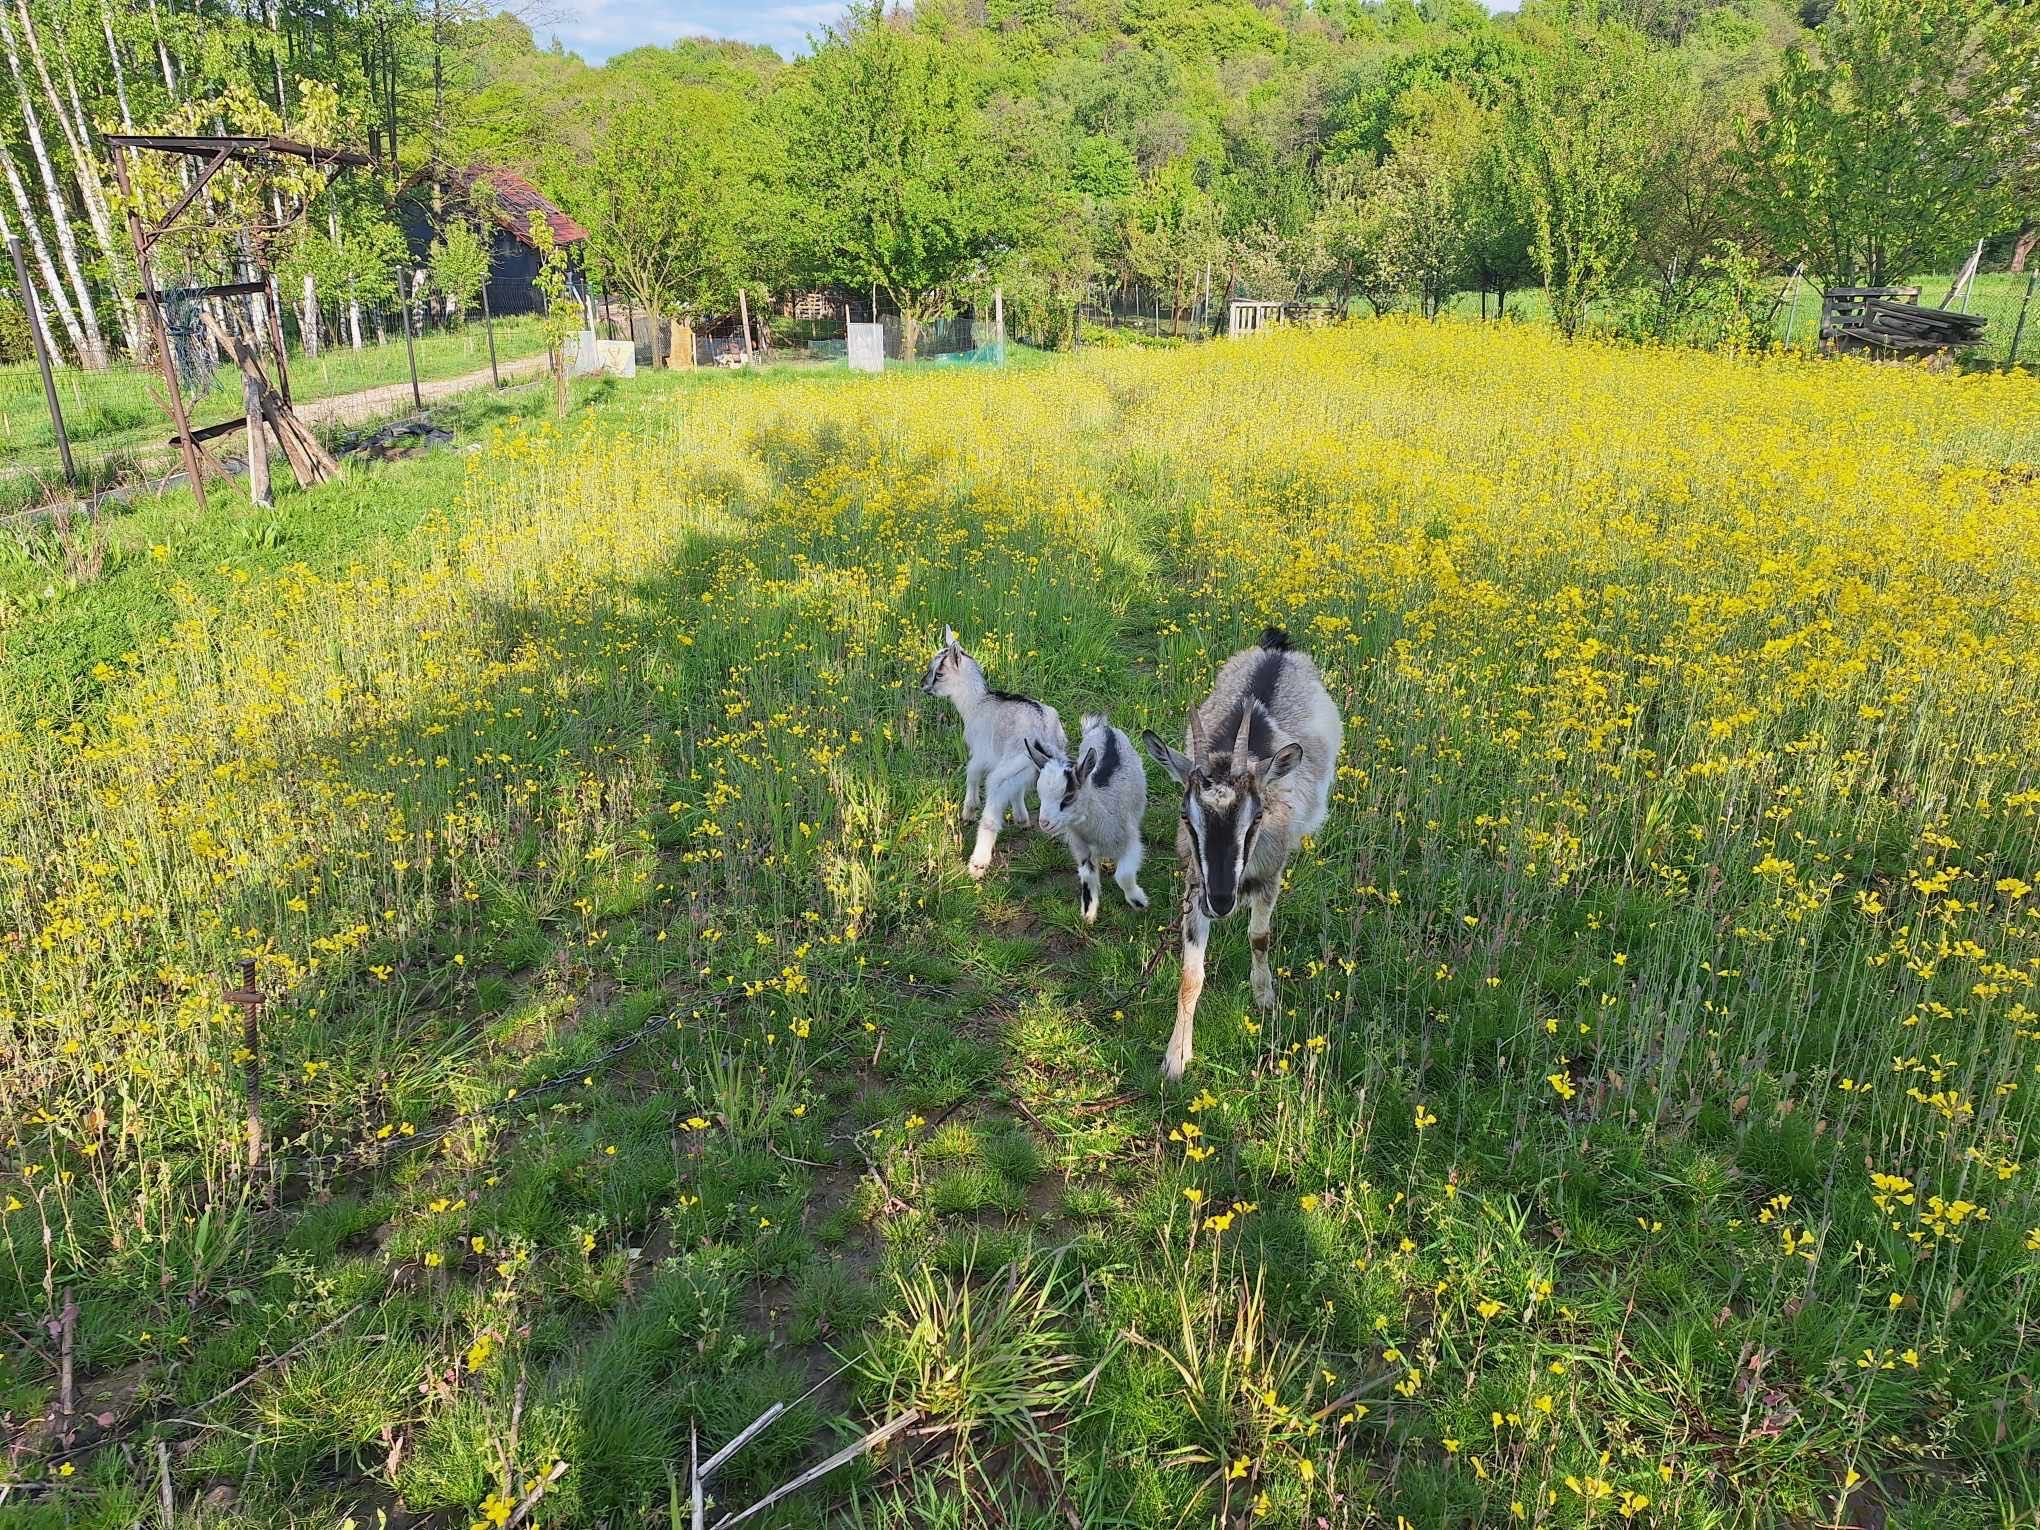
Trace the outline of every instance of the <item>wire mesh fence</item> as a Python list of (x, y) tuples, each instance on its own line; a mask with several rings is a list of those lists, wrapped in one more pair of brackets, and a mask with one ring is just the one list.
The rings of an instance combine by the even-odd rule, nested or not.
[[(848, 365), (849, 324), (871, 322), (867, 307), (813, 293), (787, 300), (774, 312), (753, 314), (748, 354), (740, 317), (700, 320), (686, 326), (611, 302), (604, 306), (598, 324), (605, 336), (633, 340), (637, 366), (654, 366), (656, 357), (669, 358), (672, 365), (703, 368), (731, 368), (744, 365)], [(914, 361), (944, 364), (997, 364), (1005, 355), (994, 317), (968, 309), (958, 314), (920, 322), (915, 331)], [(879, 313), (883, 355), (890, 364), (906, 361), (906, 331), (899, 313)]]
[[(53, 367), (52, 381), (73, 470), (68, 480), (37, 362), (31, 359), (0, 364), (0, 514), (132, 483), (157, 481), (182, 470), (161, 367), (124, 356), (100, 371), (65, 364)], [(322, 432), (412, 408), (413, 362), (420, 389), (462, 378), (479, 386), (500, 375), (506, 383), (530, 374), (545, 347), (539, 319), (431, 318), (407, 347), (401, 306), (346, 313), (336, 338), (307, 349), (291, 316), (287, 363), (291, 396), (303, 420)], [(201, 385), (185, 394), (190, 423), (199, 430), (236, 420), (244, 414), (240, 372), (225, 360), (184, 373)], [(238, 457), (237, 435), (226, 432), (212, 449), (217, 457)]]

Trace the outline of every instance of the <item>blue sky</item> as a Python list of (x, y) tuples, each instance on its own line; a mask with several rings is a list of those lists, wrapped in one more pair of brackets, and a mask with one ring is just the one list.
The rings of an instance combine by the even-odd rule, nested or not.
[[(802, 50), (806, 37), (843, 15), (846, 0), (773, 0), (749, 5), (740, 0), (564, 0), (552, 21), (534, 27), (540, 38), (556, 36), (569, 48), (596, 64), (635, 46), (669, 44), (683, 37), (704, 35), (772, 45), (785, 56)], [(1514, 9), (1518, 0), (1489, 0), (1491, 10)]]
[(785, 55), (801, 50), (807, 36), (840, 17), (846, 9), (845, 0), (772, 0), (751, 5), (739, 0), (564, 0), (550, 20), (533, 27), (540, 39), (556, 35), (564, 45), (596, 64), (631, 48), (649, 44), (666, 45), (683, 37), (704, 35), (772, 45)]

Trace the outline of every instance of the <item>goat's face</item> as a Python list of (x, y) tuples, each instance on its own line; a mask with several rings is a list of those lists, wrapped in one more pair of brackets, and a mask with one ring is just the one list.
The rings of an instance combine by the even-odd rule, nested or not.
[(1037, 788), (1040, 806), (1039, 823), (1044, 832), (1055, 833), (1066, 827), (1099, 760), (1096, 751), (1088, 751), (1074, 767), (1062, 756), (1052, 752), (1039, 741), (1030, 740), (1025, 747), (1038, 769)]
[(936, 650), (921, 681), (922, 691), (932, 696), (954, 699), (958, 692), (958, 685), (968, 665), (973, 662), (963, 649), (953, 628), (945, 626), (941, 645)]
[(1181, 817), (1190, 838), (1201, 892), (1202, 912), (1210, 919), (1226, 918), (1237, 906), (1250, 857), (1267, 818), (1266, 787), (1289, 773), (1301, 758), (1300, 746), (1292, 742), (1259, 760), (1243, 751), (1207, 753), (1199, 749), (1200, 761), (1178, 752), (1150, 730), (1143, 738), (1152, 756), (1184, 787)]

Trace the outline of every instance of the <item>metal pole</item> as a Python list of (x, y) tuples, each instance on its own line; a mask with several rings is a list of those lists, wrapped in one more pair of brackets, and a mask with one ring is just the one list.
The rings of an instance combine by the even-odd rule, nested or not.
[(134, 197), (125, 161), (125, 145), (113, 145), (112, 162), (122, 199), (126, 205), (128, 226), (146, 307), (148, 311), (190, 486), (201, 514), (208, 508), (200, 454), (192, 435), (154, 277), (148, 242)]
[(493, 333), (493, 319), (488, 298), (488, 282), (486, 276), (481, 288), (481, 298), (485, 321), (485, 330), (487, 338), (493, 385), (500, 390), (502, 385), (498, 369), (497, 356)]
[(420, 391), (412, 333), (410, 304), (407, 298), (401, 305), (401, 314), (406, 344), (410, 378), (414, 401), (414, 407), (422, 413), (422, 396)]
[[(2028, 311), (2033, 298), (2036, 282), (2040, 282), (2040, 271), (2030, 274), (2011, 342), (2006, 363), (2008, 367), (2016, 364), (2020, 345), (2026, 323)], [(20, 259), (17, 253), (17, 264)]]
[(76, 484), (77, 476), (54, 382), (46, 335), (41, 319), (40, 306), (29, 280), (18, 236), (9, 234), (7, 243), (39, 367), (46, 402), (67, 483)]

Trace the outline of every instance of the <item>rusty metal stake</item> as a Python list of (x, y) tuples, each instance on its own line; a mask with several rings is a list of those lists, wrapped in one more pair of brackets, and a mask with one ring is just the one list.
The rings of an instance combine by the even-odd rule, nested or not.
[(253, 960), (245, 960), (242, 966), (242, 986), (223, 994), (224, 1001), (242, 1008), (244, 1020), (244, 1086), (247, 1102), (247, 1169), (252, 1177), (261, 1162), (264, 1136), (261, 1109), (260, 1043), (259, 1028), (263, 997), (256, 984), (256, 968)]

